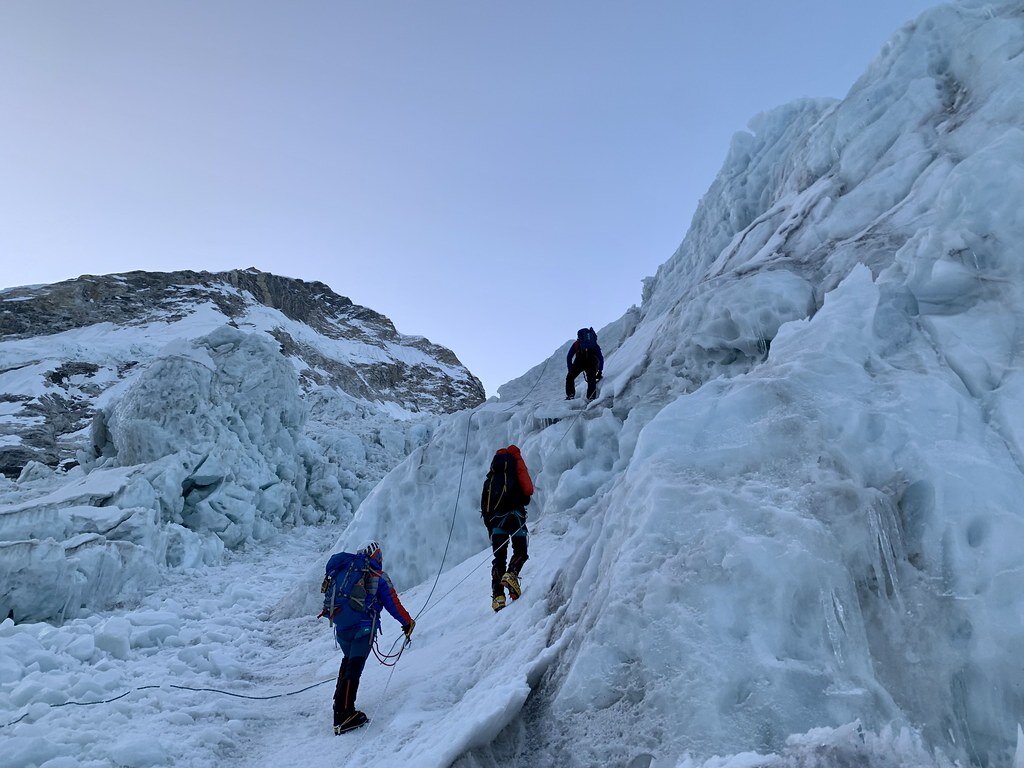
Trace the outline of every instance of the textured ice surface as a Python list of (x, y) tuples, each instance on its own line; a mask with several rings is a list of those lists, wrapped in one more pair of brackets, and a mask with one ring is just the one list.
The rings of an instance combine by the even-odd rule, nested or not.
[[(935, 10), (899, 32), (841, 102), (807, 100), (761, 115), (737, 139), (678, 251), (645, 285), (642, 303), (600, 331), (607, 371), (597, 403), (562, 402), (564, 347), (500, 390), (501, 397), (446, 420), (372, 491), (333, 548), (383, 539), (385, 565), (419, 624), (395, 674), (371, 664), (358, 694), (372, 723), (345, 741), (329, 735), (329, 688), (258, 704), (220, 699), (169, 699), (161, 692), (67, 717), (45, 705), (90, 691), (108, 696), (146, 671), (193, 680), (296, 689), (336, 673), (331, 635), (313, 622), (324, 554), (301, 563), (300, 549), (256, 543), (242, 573), (200, 564), (194, 572), (211, 595), (194, 606), (153, 594), (134, 612), (77, 619), (60, 628), (2, 624), (0, 710), (27, 717), (11, 734), (25, 765), (80, 754), (99, 763), (114, 753), (101, 733), (107, 720), (159, 728), (170, 760), (188, 751), (192, 763), (295, 766), (591, 766), (740, 768), (826, 766), (1020, 765), (1024, 622), (1022, 401), (1020, 244), (1024, 241), (1024, 6), (1019, 2), (964, 3)], [(497, 616), (490, 612), (486, 536), (477, 511), (479, 487), (494, 449), (518, 443), (538, 489), (530, 508), (531, 548), (522, 598)], [(128, 759), (151, 759), (130, 742), (117, 746)], [(423, 608), (445, 551), (445, 566), (429, 604)], [(398, 631), (386, 618), (385, 651)]]
[[(165, 566), (187, 567), (216, 562), (225, 548), (237, 548), (289, 526), (347, 518), (379, 477), (430, 434), (431, 420), (399, 420), (372, 405), (326, 387), (315, 389), (311, 404), (303, 401), (294, 367), (268, 335), (223, 326), (196, 340), (173, 342), (123, 388), (93, 420), (90, 451), (80, 451), (81, 466), (60, 474), (37, 462), (27, 464), (17, 482), (0, 489), (0, 615), (23, 620), (64, 619), (80, 612), (136, 600)], [(314, 428), (306, 430), (311, 408), (315, 415)]]
[[(381, 477), (429, 435), (437, 414), (481, 401), (482, 387), (449, 351), (422, 338), (400, 335), (387, 318), (337, 295), (326, 286), (249, 270), (213, 274), (188, 272), (87, 276), (53, 285), (10, 289), (0, 311), (0, 471), (19, 481), (0, 480), (0, 616), (60, 620), (81, 610), (132, 601), (163, 565), (189, 567), (218, 559), (224, 548), (240, 547), (295, 523), (347, 518)], [(88, 471), (91, 487), (110, 485), (82, 498), (62, 498), (65, 489), (79, 486)], [(72, 517), (59, 512), (68, 503), (78, 508)], [(66, 562), (53, 562), (63, 550)]]
[[(542, 757), (560, 765), (627, 764), (639, 747), (663, 762), (750, 751), (781, 755), (789, 735), (858, 721), (869, 731), (920, 729), (926, 755), (936, 746), (955, 759), (1008, 764), (1024, 699), (1016, 650), (1024, 639), (1024, 521), (1017, 501), (1024, 494), (1020, 331), (1024, 229), (1024, 5), (1006, 2), (942, 6), (899, 32), (842, 101), (801, 101), (759, 116), (739, 135), (677, 253), (646, 283), (643, 303), (600, 332), (607, 365), (599, 401), (584, 412), (559, 402), (564, 349), (501, 390), (501, 399), (451, 419), (376, 488), (338, 544), (381, 537), (397, 580), (410, 584), (430, 577), (444, 551), (467, 439), (466, 475), (447, 559), (454, 564), (486, 547), (475, 496), (493, 450), (512, 441), (520, 445), (538, 488), (530, 519), (565, 537), (559, 554), (546, 562), (557, 583), (532, 597), (565, 614), (553, 628), (533, 620), (514, 627), (517, 643), (544, 633), (556, 654), (500, 737), (468, 753), (458, 765), (527, 764)], [(524, 579), (549, 580), (531, 560)]]

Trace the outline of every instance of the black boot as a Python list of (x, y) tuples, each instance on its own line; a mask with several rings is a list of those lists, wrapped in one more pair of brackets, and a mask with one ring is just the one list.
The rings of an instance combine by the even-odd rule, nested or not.
[(343, 687), (343, 709), (340, 720), (336, 716), (334, 730), (335, 735), (340, 735), (369, 723), (368, 717), (362, 711), (356, 710), (354, 706), (359, 685), (359, 678), (353, 679), (349, 678), (345, 680)]
[(341, 723), (343, 724), (334, 726), (334, 734), (339, 735), (355, 729), (367, 724), (370, 721), (364, 713), (355, 709), (352, 714)]
[(341, 663), (333, 703), (333, 723), (336, 728), (345, 720), (349, 713), (346, 711), (348, 659), (346, 657)]
[(356, 710), (354, 706), (360, 679), (348, 677), (343, 679), (339, 678), (339, 682), (336, 694), (334, 716), (334, 734), (338, 735), (362, 726), (369, 722), (367, 716), (363, 712)]

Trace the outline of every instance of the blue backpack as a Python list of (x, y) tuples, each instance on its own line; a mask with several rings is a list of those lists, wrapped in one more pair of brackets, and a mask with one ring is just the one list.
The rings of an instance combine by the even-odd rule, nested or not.
[(584, 328), (579, 330), (577, 335), (578, 345), (579, 352), (590, 352), (598, 348), (598, 342), (596, 333), (592, 327), (590, 328)]
[(342, 553), (333, 554), (326, 565), (326, 575), (322, 588), (324, 595), (323, 614), (333, 621), (339, 613), (366, 615), (371, 614), (371, 605), (376, 595), (377, 575), (371, 565), (369, 556), (364, 554)]

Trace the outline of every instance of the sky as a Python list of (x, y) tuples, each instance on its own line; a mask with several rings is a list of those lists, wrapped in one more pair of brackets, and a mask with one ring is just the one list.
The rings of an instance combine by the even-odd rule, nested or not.
[(543, 359), (584, 325), (600, 328), (640, 301), (641, 281), (672, 255), (736, 134), (758, 113), (803, 96), (843, 96), (896, 29), (936, 3), (929, 0), (721, 0), (647, 0), (399, 1), (109, 0), (11, 0), (0, 5), (0, 287), (47, 283), (77, 276), (134, 270), (223, 270), (248, 267), (329, 284), (335, 291), (390, 317), (402, 333), (422, 335), (453, 349), (490, 393)]

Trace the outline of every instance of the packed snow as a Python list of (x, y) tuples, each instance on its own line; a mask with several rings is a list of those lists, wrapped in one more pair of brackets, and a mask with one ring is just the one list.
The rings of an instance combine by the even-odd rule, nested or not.
[[(458, 413), (419, 435), (408, 456), (368, 493), (347, 525), (301, 526), (319, 455), (306, 454), (282, 389), (244, 392), (237, 368), (262, 348), (239, 330), (198, 345), (110, 403), (105, 457), (65, 478), (34, 469), (0, 491), (12, 500), (11, 527), (60, 526), (72, 519), (79, 537), (100, 536), (160, 508), (160, 493), (144, 501), (138, 490), (192, 478), (197, 496), (177, 548), (194, 559), (117, 610), (92, 609), (57, 626), (26, 621), (0, 623), (0, 710), (12, 765), (458, 766), (613, 765), (633, 768), (1024, 765), (1024, 681), (1016, 653), (1024, 640), (1024, 518), (1015, 502), (1024, 495), (1020, 244), (1024, 242), (1024, 5), (1017, 1), (943, 5), (898, 32), (842, 101), (804, 100), (758, 116), (734, 144), (677, 253), (645, 282), (642, 303), (599, 332), (606, 372), (596, 403), (562, 401), (566, 344), (475, 410)], [(330, 552), (357, 547), (372, 537), (383, 541), (384, 565), (419, 624), (394, 670), (369, 665), (358, 698), (371, 724), (341, 738), (330, 734), (330, 700), (339, 657), (326, 622), (316, 622), (323, 565)], [(490, 609), (487, 536), (478, 512), (479, 487), (494, 450), (517, 443), (535, 481), (523, 598), (496, 615)], [(192, 463), (185, 474), (146, 475), (112, 460), (120, 451), (175, 468), (196, 441), (221, 445), (250, 462), (239, 478)], [(166, 422), (147, 404), (183, 397), (191, 418)], [(251, 530), (219, 566), (203, 547)], [(51, 537), (53, 551), (15, 554), (39, 569), (69, 546)], [(108, 493), (138, 501), (102, 511), (89, 500)], [(278, 481), (286, 491), (264, 502), (254, 476)], [(43, 604), (53, 590), (40, 574), (27, 588)], [(384, 652), (401, 636), (385, 618)], [(229, 385), (214, 392), (214, 371)]]

